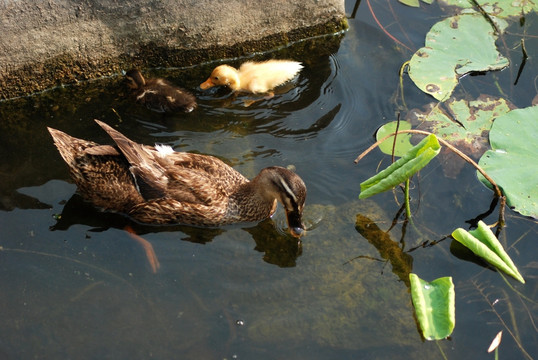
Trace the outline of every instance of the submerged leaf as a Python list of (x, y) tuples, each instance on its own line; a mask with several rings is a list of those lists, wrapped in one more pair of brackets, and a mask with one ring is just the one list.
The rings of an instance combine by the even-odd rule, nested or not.
[(468, 232), (461, 228), (456, 229), (452, 234), (453, 238), (471, 250), (476, 255), (484, 259), (499, 269), (523, 283), (525, 283), (525, 281), (519, 272), (509, 256), (491, 230), (486, 224), (479, 220), (477, 229)]
[(429, 283), (421, 279), (415, 274), (411, 273), (409, 276), (411, 285), (411, 291), (412, 299), (416, 314), (424, 337), (428, 340), (439, 340), (448, 337), (452, 332), (455, 326), (455, 294), (454, 285), (451, 277), (445, 277), (439, 278)]
[[(513, 110), (506, 114), (497, 118), (492, 126), (489, 136), (491, 147), (479, 160), (479, 164), (486, 172), (502, 189), (507, 199), (508, 204), (521, 214), (538, 218), (538, 182), (536, 178), (538, 171), (538, 148), (535, 143), (538, 136), (538, 105), (522, 109)], [(485, 185), (490, 186), (489, 182), (479, 173), (479, 178)]]
[(426, 137), (418, 144), (409, 151), (402, 157), (391, 165), (374, 176), (366, 180), (360, 184), (361, 188), (361, 192), (359, 196), (362, 199), (383, 192), (392, 188), (405, 181), (428, 164), (430, 160), (434, 158), (439, 152), (441, 148), (436, 137), (433, 134)]
[(357, 214), (356, 217), (355, 229), (371, 244), (376, 248), (382, 258), (388, 260), (392, 266), (392, 272), (402, 281), (409, 286), (409, 275), (412, 269), (413, 257), (408, 253), (402, 249), (399, 242), (393, 240), (388, 232), (381, 230), (375, 222), (369, 218), (361, 214)]
[[(398, 134), (397, 136), (396, 143), (394, 149), (394, 155), (400, 157), (410, 150), (413, 146), (410, 141), (411, 134)], [(376, 140), (379, 140), (390, 134), (395, 132), (397, 127), (398, 121), (394, 121), (385, 124), (379, 128), (376, 134)], [(379, 149), (385, 154), (392, 155), (394, 136), (391, 136), (379, 145)], [(398, 130), (407, 130), (411, 129), (411, 123), (404, 121), (400, 121), (400, 126), (399, 124)]]
[[(412, 57), (409, 64), (409, 76), (418, 87), (438, 100), (443, 101), (449, 98), (458, 83), (459, 78), (470, 72), (494, 70), (498, 70), (508, 66), (509, 61), (498, 52), (495, 43), (497, 37), (494, 33), (494, 29), (488, 21), (480, 14), (466, 14), (452, 17), (439, 22), (432, 27), (426, 37), (425, 46), (417, 51)], [(506, 24), (497, 26), (503, 28)]]

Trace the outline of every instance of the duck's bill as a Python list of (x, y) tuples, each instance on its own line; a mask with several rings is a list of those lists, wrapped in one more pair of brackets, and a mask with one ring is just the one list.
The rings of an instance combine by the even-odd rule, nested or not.
[(204, 90), (212, 87), (216, 85), (210, 80), (212, 79), (208, 78), (206, 81), (201, 84), (200, 83), (200, 88)]
[(299, 238), (305, 234), (305, 231), (304, 226), (301, 221), (301, 214), (297, 211), (289, 211), (291, 212), (287, 212), (287, 220), (291, 235), (295, 237)]

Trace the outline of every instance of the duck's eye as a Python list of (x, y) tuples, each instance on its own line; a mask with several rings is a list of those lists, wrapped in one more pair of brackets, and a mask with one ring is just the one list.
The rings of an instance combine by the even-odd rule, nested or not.
[(214, 80), (219, 80), (219, 78), (220, 77), (216, 76), (215, 75)]

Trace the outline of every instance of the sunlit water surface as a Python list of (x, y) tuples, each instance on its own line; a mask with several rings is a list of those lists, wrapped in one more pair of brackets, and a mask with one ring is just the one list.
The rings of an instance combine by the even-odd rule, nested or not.
[[(396, 102), (399, 67), (412, 53), (397, 47), (376, 26), (363, 3), (347, 32), (324, 40), (297, 44), (264, 57), (293, 57), (306, 65), (298, 78), (269, 99), (263, 98), (245, 107), (246, 96), (232, 97), (224, 88), (203, 92), (197, 87), (216, 64), (186, 69), (154, 69), (151, 75), (162, 76), (194, 92), (200, 103), (195, 113), (169, 116), (153, 113), (131, 102), (120, 77), (53, 90), (41, 95), (0, 103), (2, 120), (0, 138), (0, 248), (0, 359), (435, 359), (442, 358), (491, 359), (485, 350), (497, 332), (505, 329), (500, 358), (525, 358), (522, 348), (532, 357), (537, 357), (536, 224), (509, 211), (502, 240), (527, 282), (525, 287), (499, 275), (443, 237), (458, 227), (470, 228), (466, 221), (488, 210), (493, 194), (478, 182), (472, 169), (465, 167), (455, 180), (444, 176), (439, 160), (434, 160), (413, 184), (415, 229), (405, 224), (391, 192), (359, 202), (359, 183), (390, 163), (389, 157), (375, 151), (355, 166), (354, 157), (374, 142), (373, 135), (381, 124), (395, 119), (401, 102)], [(46, 131), (46, 125), (103, 144), (111, 141), (92, 119), (105, 121), (139, 143), (165, 143), (177, 150), (216, 155), (250, 178), (267, 165), (293, 166), (309, 188), (304, 220), (309, 230), (299, 243), (288, 234), (282, 208), (272, 218), (257, 224), (242, 224), (216, 229), (203, 229), (184, 226), (154, 227), (137, 225), (120, 215), (99, 212), (78, 198), (65, 166)], [(452, 276), (456, 287), (456, 328), (451, 338), (437, 344), (420, 338), (408, 289), (410, 271), (429, 281), (442, 276)], [(422, 20), (415, 30), (390, 28), (414, 50), (422, 45), (424, 34), (440, 14), (426, 16), (394, 3), (402, 25)], [(123, 228), (129, 224), (153, 246), (160, 269), (153, 273), (142, 247)], [(405, 82), (408, 105), (419, 107), (432, 101)], [(378, 15), (391, 19), (386, 4), (377, 4)], [(425, 241), (439, 241), (435, 246), (414, 248)], [(484, 220), (495, 223), (497, 211)], [(529, 106), (521, 94), (519, 106)]]

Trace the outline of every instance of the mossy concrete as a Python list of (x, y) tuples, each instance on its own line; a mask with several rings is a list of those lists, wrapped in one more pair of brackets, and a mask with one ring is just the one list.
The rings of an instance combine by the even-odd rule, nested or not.
[(117, 74), (122, 70), (132, 67), (184, 67), (218, 59), (242, 56), (257, 52), (270, 50), (305, 38), (337, 32), (346, 28), (344, 0), (255, 0), (164, 0), (160, 1), (144, 0), (88, 0), (84, 1), (68, 0), (6, 0), (0, 3), (0, 25), (2, 29), (0, 60), (0, 100), (26, 95), (60, 85)]

